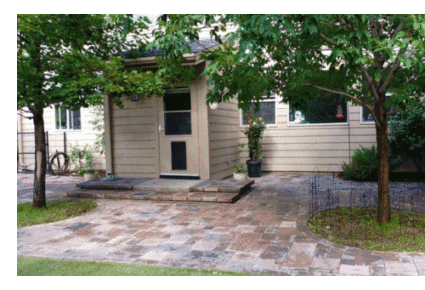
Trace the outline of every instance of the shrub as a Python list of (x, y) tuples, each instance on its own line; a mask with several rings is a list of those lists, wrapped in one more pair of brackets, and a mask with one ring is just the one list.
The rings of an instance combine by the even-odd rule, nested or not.
[(378, 158), (375, 146), (370, 147), (372, 148), (367, 148), (360, 146), (361, 148), (354, 151), (352, 158), (351, 164), (346, 164), (344, 161), (342, 167), (346, 179), (355, 180), (377, 180)]
[(400, 160), (403, 154), (410, 156), (413, 160), (420, 172), (422, 172), (422, 167), (423, 153), (425, 150), (425, 112), (422, 110), (411, 110), (404, 119), (401, 114), (391, 119), (390, 126), (390, 134), (389, 145), (394, 157), (392, 158)]
[[(77, 147), (72, 147), (71, 155), (71, 159), (74, 164), (75, 164), (75, 168), (79, 175), (85, 174), (88, 170), (92, 170), (93, 162), (93, 157), (90, 151), (87, 149), (88, 145), (87, 145), (83, 148), (85, 149), (80, 149)], [(84, 160), (85, 162), (82, 161)]]

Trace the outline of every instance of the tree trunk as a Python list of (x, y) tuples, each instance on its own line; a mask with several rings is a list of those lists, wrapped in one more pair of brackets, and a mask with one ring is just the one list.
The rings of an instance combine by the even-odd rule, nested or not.
[(43, 109), (39, 110), (34, 110), (33, 113), (34, 117), (35, 141), (35, 163), (34, 178), (33, 201), (33, 207), (36, 208), (46, 207), (45, 185), (46, 165), (46, 155), (45, 136), (43, 114)]
[(390, 201), (389, 190), (389, 165), (388, 154), (389, 150), (388, 143), (388, 123), (387, 116), (383, 100), (376, 106), (375, 113), (378, 119), (376, 123), (375, 121), (376, 127), (377, 144), (378, 158), (378, 207), (377, 220), (379, 224), (387, 224), (391, 219)]

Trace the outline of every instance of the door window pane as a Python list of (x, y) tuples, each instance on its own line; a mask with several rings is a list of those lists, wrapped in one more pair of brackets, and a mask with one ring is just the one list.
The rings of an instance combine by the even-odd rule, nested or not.
[(177, 141), (179, 142), (171, 142), (171, 150), (172, 170), (187, 170), (187, 165), (186, 146), (186, 142), (182, 141)]
[(184, 112), (180, 113), (164, 113), (164, 117), (165, 135), (186, 135), (191, 134), (191, 113), (189, 112)]
[(190, 93), (175, 93), (171, 94), (165, 94), (163, 98), (163, 105), (164, 111), (174, 111), (191, 110)]

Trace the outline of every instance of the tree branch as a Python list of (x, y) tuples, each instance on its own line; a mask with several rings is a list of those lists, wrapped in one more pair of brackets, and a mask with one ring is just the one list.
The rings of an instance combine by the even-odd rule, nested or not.
[(371, 19), (370, 17), (369, 23), (371, 30), (371, 34), (373, 38), (377, 39), (378, 37), (378, 33), (377, 28), (376, 21), (374, 17), (372, 17)]
[(271, 78), (273, 80), (278, 84), (280, 84), (280, 81), (271, 75), (267, 73), (265, 73), (266, 76)]
[(17, 111), (18, 116), (19, 114), (20, 116), (30, 120), (34, 118), (32, 117), (23, 115), (18, 112)]
[(360, 100), (353, 96), (349, 94), (339, 91), (329, 89), (314, 85), (310, 83), (305, 83), (305, 85), (308, 85), (316, 88), (321, 90), (336, 94), (340, 94), (345, 96), (349, 98), (357, 104), (361, 106), (365, 107), (369, 110), (373, 117), (376, 123), (379, 124), (379, 122), (374, 112), (374, 108), (370, 105), (365, 102), (360, 101)]
[(403, 49), (400, 49), (397, 55), (397, 58), (391, 69), (391, 70), (388, 75), (383, 84), (380, 88), (379, 93), (384, 93), (390, 85), (393, 79), (401, 64), (399, 57), (403, 53)]
[[(370, 106), (366, 103), (361, 101), (355, 97), (351, 95), (341, 91), (324, 88), (307, 82), (304, 83), (304, 84), (321, 90), (336, 94), (344, 95), (352, 100), (357, 104), (363, 106)], [(373, 109), (371, 106), (369, 107)]]
[(323, 40), (329, 44), (333, 46), (337, 45), (336, 44), (336, 42), (328, 38), (324, 35), (321, 33), (319, 33), (318, 36)]
[(371, 88), (372, 88), (373, 95), (375, 102), (378, 102), (379, 98), (379, 96), (375, 86), (366, 69), (363, 65), (359, 65), (361, 69), (363, 75), (366, 80)]
[(391, 39), (394, 39), (398, 33), (399, 32), (403, 29), (404, 25), (403, 21), (402, 23), (399, 24), (399, 25), (395, 30), (392, 36), (391, 35)]

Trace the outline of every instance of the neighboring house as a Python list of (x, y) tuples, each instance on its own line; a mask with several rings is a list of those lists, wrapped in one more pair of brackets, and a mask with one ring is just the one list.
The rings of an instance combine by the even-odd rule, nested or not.
[[(62, 153), (66, 148), (66, 153), (71, 156), (72, 147), (76, 147), (83, 149), (86, 144), (93, 154), (93, 169), (98, 170), (105, 170), (106, 167), (105, 156), (98, 153), (93, 150), (97, 135), (101, 132), (94, 129), (91, 122), (95, 120), (96, 116), (93, 107), (85, 108), (81, 108), (76, 111), (67, 110), (64, 106), (56, 105), (44, 109), (44, 121), (45, 131), (48, 132), (49, 155), (53, 154), (57, 151)], [(24, 112), (20, 110), (17, 116), (18, 120), (18, 132), (29, 133), (34, 132), (34, 127), (33, 120), (22, 117), (25, 116), (32, 116), (32, 114)], [(18, 134), (19, 148), (19, 152), (34, 152), (34, 134)], [(22, 169), (34, 170), (34, 154), (21, 154), (18, 158)], [(66, 136), (66, 146), (64, 146), (64, 132)], [(75, 169), (73, 163), (71, 169)]]
[[(119, 177), (147, 177), (221, 179), (231, 175), (234, 166), (249, 159), (246, 145), (240, 154), (240, 143), (247, 144), (247, 139), (242, 131), (247, 120), (238, 108), (236, 98), (221, 104), (213, 111), (205, 102), (208, 91), (207, 78), (199, 76), (206, 65), (200, 57), (200, 52), (220, 45), (212, 39), (195, 41), (190, 44), (193, 53), (185, 58), (188, 65), (194, 65), (199, 75), (188, 87), (182, 87), (166, 93), (164, 97), (159, 98), (142, 96), (124, 100), (122, 109), (110, 103), (109, 97), (105, 99), (106, 166), (107, 172)], [(369, 147), (376, 144), (375, 127), (365, 109), (342, 101), (339, 96), (327, 96), (310, 105), (302, 111), (280, 102), (281, 98), (277, 96), (260, 102), (260, 112), (257, 114), (266, 120), (267, 126), (263, 140), (263, 171), (315, 172), (339, 172), (344, 161), (348, 163), (354, 151), (362, 146)], [(126, 59), (126, 65), (133, 66), (154, 67), (154, 59), (160, 52), (156, 50), (143, 52), (140, 58)], [(415, 165), (407, 163), (401, 171), (416, 171)]]

